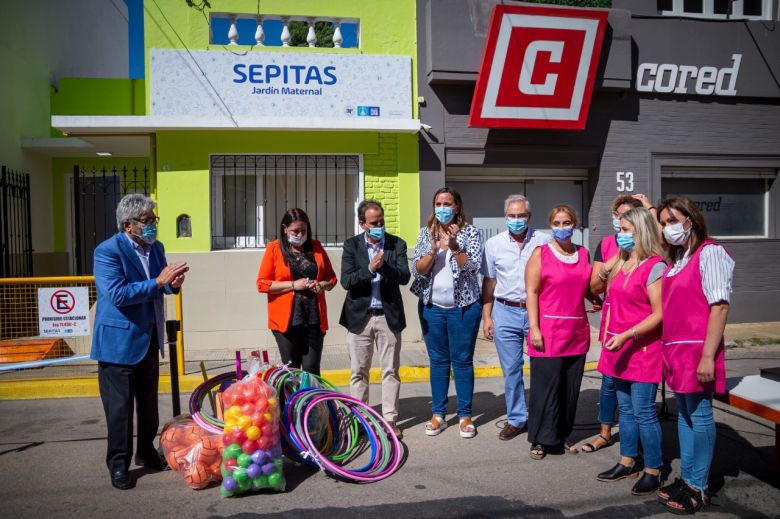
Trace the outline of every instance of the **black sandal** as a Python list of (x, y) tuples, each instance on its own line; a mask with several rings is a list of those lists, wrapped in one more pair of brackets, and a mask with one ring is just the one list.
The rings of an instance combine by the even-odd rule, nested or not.
[(614, 442), (613, 438), (611, 437), (608, 439), (603, 436), (604, 435), (599, 434), (597, 438), (601, 438), (605, 443), (597, 447), (592, 444), (593, 443), (588, 442), (583, 444), (581, 448), (582, 452), (591, 453), (602, 449), (611, 446)]
[(532, 459), (536, 460), (540, 460), (547, 456), (547, 450), (545, 446), (537, 443), (532, 445), (529, 454)]
[[(682, 485), (676, 493), (670, 494), (670, 498), (664, 503), (664, 507), (670, 512), (677, 515), (692, 515), (709, 505), (710, 499), (704, 492), (692, 488), (686, 483), (682, 481)], [(671, 506), (671, 503), (677, 503), (681, 508)]]
[(674, 496), (678, 495), (680, 490), (683, 486), (687, 486), (681, 478), (676, 478), (671, 484), (661, 487), (658, 492), (658, 499), (660, 503), (665, 504), (670, 499)]

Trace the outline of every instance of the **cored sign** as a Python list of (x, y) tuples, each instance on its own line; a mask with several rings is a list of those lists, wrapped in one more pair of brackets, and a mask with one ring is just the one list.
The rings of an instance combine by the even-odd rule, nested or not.
[(473, 127), (511, 128), (584, 129), (607, 19), (607, 11), (526, 6), (495, 5), (492, 13), (486, 45), (479, 72), (468, 124)]

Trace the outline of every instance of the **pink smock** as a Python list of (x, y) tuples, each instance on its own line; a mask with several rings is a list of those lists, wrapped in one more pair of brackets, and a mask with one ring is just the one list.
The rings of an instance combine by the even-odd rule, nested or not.
[(671, 266), (665, 272), (662, 283), (663, 320), (662, 347), (663, 370), (668, 388), (678, 393), (691, 393), (707, 391), (725, 393), (725, 364), (724, 343), (722, 338), (715, 356), (715, 381), (703, 385), (699, 383), (696, 373), (702, 354), (710, 313), (710, 306), (703, 291), (700, 267), (700, 253), (705, 246), (716, 242), (707, 239), (697, 249), (683, 268), (673, 276), (667, 276)]
[[(615, 233), (602, 239), (600, 247), (602, 263), (605, 264), (618, 254), (620, 249), (617, 244)], [(606, 318), (610, 305), (609, 294), (606, 294), (603, 302), (602, 307), (599, 331), (599, 342), (603, 344), (606, 340), (604, 335), (606, 331)]]
[(585, 309), (584, 299), (589, 287), (591, 271), (587, 249), (576, 245), (577, 262), (570, 264), (560, 261), (550, 249), (550, 245), (542, 245), (541, 250), (541, 266), (538, 303), (539, 307), (539, 324), (543, 339), (544, 351), (540, 352), (532, 346), (528, 348), (528, 355), (532, 357), (558, 357), (586, 354), (590, 345), (590, 331)]
[[(629, 275), (620, 270), (614, 277), (609, 288), (609, 298), (611, 302), (608, 313), (606, 331), (603, 342), (632, 328), (652, 314), (652, 308), (647, 287), (647, 281), (654, 266), (663, 261), (660, 256), (653, 256), (644, 261)], [(628, 339), (618, 351), (602, 350), (597, 369), (603, 374), (634, 382), (660, 383), (662, 375), (661, 344), (661, 325), (648, 335)]]

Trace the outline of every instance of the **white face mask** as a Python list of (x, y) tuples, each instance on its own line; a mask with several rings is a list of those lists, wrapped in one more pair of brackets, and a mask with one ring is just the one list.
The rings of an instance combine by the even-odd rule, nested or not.
[(612, 223), (613, 230), (617, 233), (621, 231), (621, 227), (620, 220), (619, 218), (613, 218)]
[(663, 228), (663, 234), (666, 240), (670, 245), (679, 246), (686, 242), (690, 235), (691, 229), (684, 230), (684, 224), (688, 221), (687, 217), (685, 221), (672, 225), (668, 225)]
[(305, 242), (307, 238), (307, 233), (303, 233), (302, 235), (288, 234), (287, 237), (290, 244), (297, 246), (303, 245)]

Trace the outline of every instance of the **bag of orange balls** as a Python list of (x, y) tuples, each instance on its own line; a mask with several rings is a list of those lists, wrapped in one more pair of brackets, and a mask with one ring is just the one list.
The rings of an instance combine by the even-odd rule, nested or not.
[(221, 492), (224, 497), (242, 494), (251, 490), (255, 491), (265, 489), (284, 491), (286, 484), (283, 471), (283, 465), (279, 426), (280, 410), (275, 390), (261, 379), (258, 366), (254, 365), (249, 368), (249, 375), (227, 388), (221, 395), (225, 406), (222, 461), (222, 481)]
[(219, 435), (210, 434), (195, 423), (189, 415), (180, 415), (165, 425), (161, 434), (160, 443), (167, 461), (171, 469), (182, 475), (187, 485), (193, 489), (203, 489), (213, 483), (221, 482), (222, 478), (220, 468), (222, 459), (221, 454), (222, 447)]

